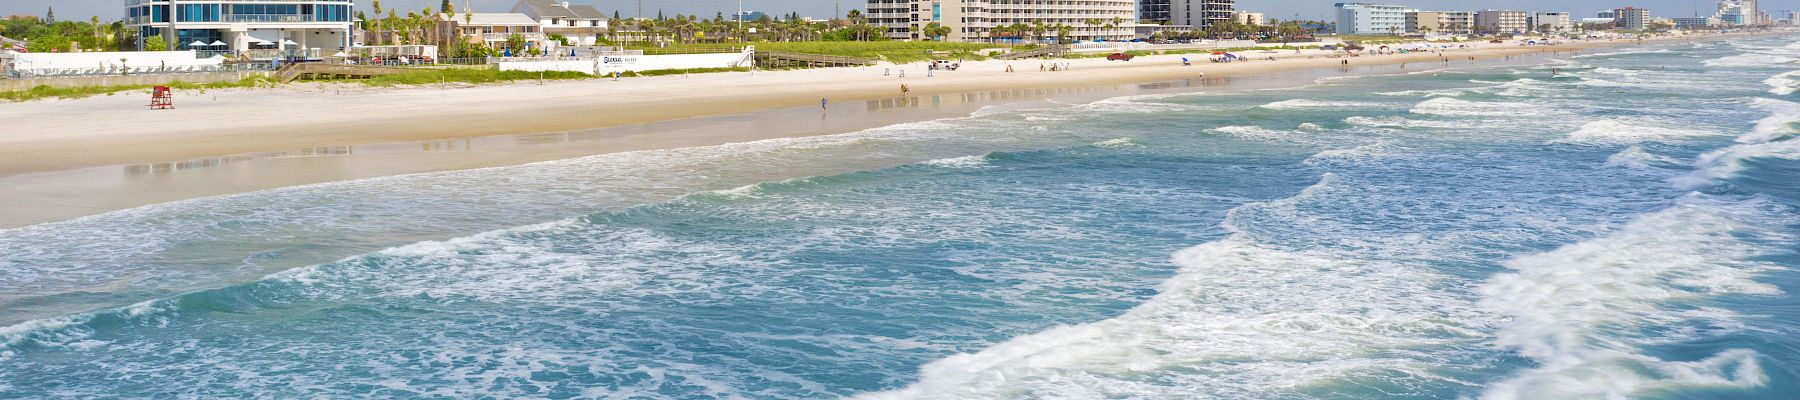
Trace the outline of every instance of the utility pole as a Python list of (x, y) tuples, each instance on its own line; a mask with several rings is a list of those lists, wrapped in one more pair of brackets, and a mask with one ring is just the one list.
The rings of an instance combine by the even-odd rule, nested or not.
[(841, 0), (834, 0), (834, 12), (830, 19), (836, 19), (844, 14), (841, 13)]
[(638, 0), (638, 19), (641, 19), (640, 20), (644, 18), (643, 9), (643, 2), (642, 0)]
[(738, 27), (737, 29), (740, 36), (740, 43), (745, 42), (747, 37), (746, 33), (743, 29), (744, 16), (743, 4), (743, 0), (738, 0), (738, 9), (736, 17)]

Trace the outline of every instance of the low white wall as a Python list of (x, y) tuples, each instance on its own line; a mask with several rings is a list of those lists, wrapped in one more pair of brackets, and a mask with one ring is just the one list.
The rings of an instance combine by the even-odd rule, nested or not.
[(217, 66), (222, 64), (223, 58), (199, 58), (194, 51), (129, 52), (48, 53), (19, 53), (14, 55), (14, 70), (47, 70), (122, 67), (141, 68), (162, 67)]
[(499, 61), (497, 67), (500, 71), (526, 71), (531, 72), (550, 71), (581, 72), (601, 76), (621, 72), (679, 69), (748, 67), (753, 64), (753, 49), (740, 53), (685, 54), (681, 55), (628, 55), (606, 56), (590, 59), (564, 59), (521, 61)]

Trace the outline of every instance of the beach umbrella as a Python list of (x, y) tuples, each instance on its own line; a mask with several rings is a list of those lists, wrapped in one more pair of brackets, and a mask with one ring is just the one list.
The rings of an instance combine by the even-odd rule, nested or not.
[(290, 40), (284, 39), (282, 42), (283, 45), (297, 45), (297, 43)]
[(189, 44), (188, 45), (188, 46), (193, 47), (200, 47), (207, 46), (207, 43), (203, 41), (198, 41), (198, 40)]
[(211, 43), (210, 42), (210, 46), (227, 46), (228, 44), (224, 42), (217, 40), (216, 40)]
[(254, 44), (265, 46), (271, 46), (275, 44), (275, 43), (267, 41), (268, 40), (260, 40)]

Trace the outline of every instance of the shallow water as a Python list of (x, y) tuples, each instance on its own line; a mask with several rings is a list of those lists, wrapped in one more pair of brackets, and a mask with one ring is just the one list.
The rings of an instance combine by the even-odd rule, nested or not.
[[(1605, 398), (1780, 398), (1800, 390), (1800, 309), (1793, 308), (1800, 248), (1800, 107), (1786, 79), (1800, 69), (1790, 37), (1669, 44), (1555, 60), (1544, 65), (1462, 68), (1322, 81), (1305, 87), (1129, 96), (1070, 106), (996, 107), (966, 117), (892, 126), (842, 135), (608, 155), (519, 166), (340, 182), (173, 203), (0, 232), (0, 397), (324, 397), (927, 398)], [(412, 243), (365, 253), (373, 243)], [(463, 234), (445, 241), (418, 232)], [(807, 177), (759, 183), (766, 176)]]

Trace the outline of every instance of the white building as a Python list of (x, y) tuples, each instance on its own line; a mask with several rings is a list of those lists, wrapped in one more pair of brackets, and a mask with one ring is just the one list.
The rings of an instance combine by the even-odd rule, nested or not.
[(1240, 23), (1250, 25), (1263, 26), (1268, 25), (1267, 20), (1263, 13), (1240, 11), (1236, 11), (1233, 15), (1233, 19)]
[[(966, 42), (1012, 41), (1016, 40), (1055, 41), (1058, 31), (1053, 28), (1045, 30), (1040, 37), (1039, 32), (1015, 32), (1007, 28), (1016, 24), (1031, 26), (1040, 24), (1047, 27), (1066, 26), (1070, 28), (1068, 39), (1078, 41), (1101, 40), (1122, 41), (1134, 38), (1138, 9), (1135, 0), (868, 0), (866, 14), (870, 24), (882, 27), (886, 37), (903, 40), (936, 40)], [(934, 22), (950, 29), (942, 37), (928, 37), (922, 30)]]
[(1651, 18), (1648, 10), (1632, 7), (1627, 7), (1613, 10), (1613, 13), (1616, 17), (1614, 21), (1615, 27), (1624, 30), (1639, 31), (1646, 30), (1651, 22)]
[(1475, 28), (1477, 33), (1494, 34), (1514, 34), (1532, 31), (1528, 21), (1528, 13), (1524, 11), (1504, 10), (1483, 10), (1475, 13)]
[(1408, 13), (1418, 11), (1404, 6), (1361, 3), (1337, 3), (1337, 34), (1362, 34), (1395, 35), (1407, 32), (1406, 22)]
[(1573, 26), (1570, 13), (1564, 12), (1538, 12), (1533, 15), (1530, 24), (1532, 30), (1545, 33), (1549, 33), (1564, 32), (1572, 30)]
[(1154, 23), (1177, 26), (1186, 26), (1192, 29), (1200, 29), (1231, 20), (1235, 17), (1242, 18), (1235, 14), (1235, 0), (1139, 0), (1139, 21), (1145, 23)]
[(202, 55), (217, 54), (238, 54), (250, 52), (261, 57), (283, 56), (314, 59), (351, 48), (352, 40), (354, 1), (347, 0), (126, 0), (125, 25), (137, 33), (140, 49), (147, 37), (160, 36), (169, 48), (144, 50), (198, 50)]
[(501, 49), (515, 34), (527, 42), (527, 46), (542, 51), (547, 51), (557, 46), (549, 41), (542, 23), (523, 13), (461, 13), (455, 15), (439, 14), (444, 21), (452, 23), (445, 26), (453, 26), (457, 34), (467, 41), (481, 44), (489, 48)]
[(1717, 12), (1714, 16), (1729, 25), (1754, 25), (1762, 23), (1759, 19), (1760, 14), (1757, 0), (1720, 0), (1717, 5)]
[(594, 46), (606, 34), (609, 17), (594, 7), (587, 5), (571, 5), (568, 1), (560, 2), (549, 0), (520, 0), (512, 9), (513, 13), (523, 14), (538, 21), (544, 35), (559, 35), (567, 38), (572, 46)]

